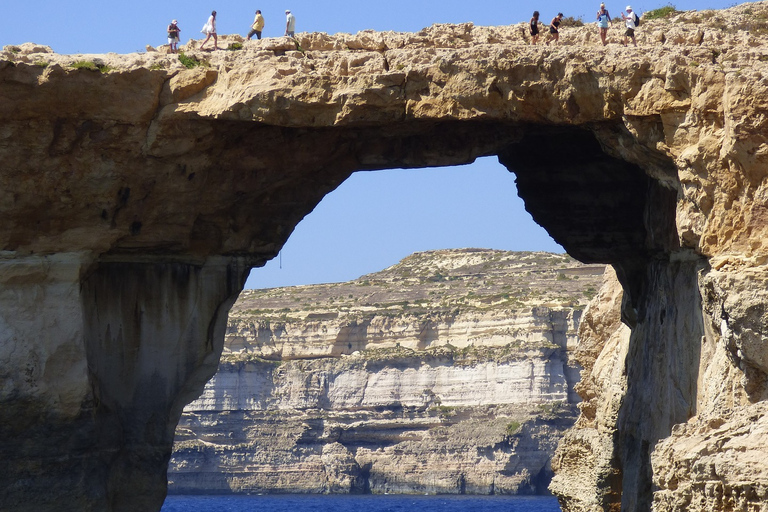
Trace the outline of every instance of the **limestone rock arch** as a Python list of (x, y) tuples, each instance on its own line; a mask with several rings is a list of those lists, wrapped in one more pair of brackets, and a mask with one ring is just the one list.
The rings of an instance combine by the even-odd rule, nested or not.
[[(766, 395), (763, 338), (765, 237), (766, 143), (764, 73), (768, 69), (761, 51), (732, 39), (734, 60), (719, 63), (704, 35), (691, 47), (682, 35), (678, 46), (649, 45), (639, 50), (579, 45), (549, 49), (524, 47), (516, 30), (465, 26), (436, 27), (421, 34), (306, 35), (299, 50), (282, 40), (249, 43), (241, 53), (197, 54), (209, 65), (187, 70), (171, 55), (98, 56), (110, 68), (105, 73), (72, 69), (73, 56), (57, 56), (35, 46), (4, 54), (0, 64), (0, 208), (0, 335), (0, 501), (18, 510), (58, 510), (63, 500), (79, 510), (158, 510), (162, 502), (174, 428), (181, 410), (216, 370), (227, 310), (242, 288), (248, 269), (274, 257), (300, 219), (354, 171), (463, 164), (493, 154), (516, 175), (520, 194), (534, 218), (577, 259), (613, 264), (624, 290), (621, 316), (632, 331), (625, 366), (627, 385), (619, 415), (612, 420), (611, 458), (594, 486), (614, 486), (601, 505), (626, 510), (648, 510), (661, 481), (649, 464), (655, 445), (689, 418), (757, 405)], [(563, 492), (561, 503), (576, 510), (580, 502)]]

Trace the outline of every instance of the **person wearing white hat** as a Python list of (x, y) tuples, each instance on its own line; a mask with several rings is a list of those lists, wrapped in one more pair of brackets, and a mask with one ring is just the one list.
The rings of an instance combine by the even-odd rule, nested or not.
[(639, 20), (638, 16), (633, 12), (632, 7), (628, 5), (626, 8), (627, 14), (621, 13), (622, 17), (626, 24), (626, 29), (623, 42), (624, 46), (627, 46), (629, 37), (632, 41), (635, 47), (637, 46), (635, 34), (635, 30), (638, 24)]
[(178, 46), (180, 29), (177, 24), (178, 22), (175, 18), (169, 25), (167, 30), (168, 36), (168, 43), (170, 46), (170, 52), (175, 54), (178, 50)]
[(291, 10), (285, 10), (286, 18), (286, 27), (285, 36), (295, 37), (295, 27), (296, 21), (295, 17), (291, 12)]

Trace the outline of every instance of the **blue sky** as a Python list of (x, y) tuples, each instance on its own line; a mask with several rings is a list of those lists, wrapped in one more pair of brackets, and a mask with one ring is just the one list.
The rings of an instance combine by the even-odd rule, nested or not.
[[(387, 267), (416, 251), (449, 248), (477, 247), (510, 250), (541, 250), (559, 252), (563, 250), (529, 217), (516, 193), (514, 178), (495, 158), (486, 158), (468, 166), (414, 170), (397, 170), (357, 173), (326, 197), (299, 225), (283, 249), (281, 257), (252, 272), (246, 287), (255, 288), (344, 281)], [(30, 42), (49, 45), (58, 53), (129, 53), (165, 43), (165, 28), (172, 18), (179, 19), (182, 43), (201, 36), (200, 29), (213, 9), (217, 10), (219, 34), (247, 33), (255, 9), (262, 9), (266, 20), (265, 37), (282, 36), (285, 25), (283, 10), (290, 7), (297, 19), (297, 31), (354, 32), (366, 29), (405, 31), (417, 31), (434, 23), (458, 23), (471, 21), (478, 25), (501, 25), (527, 21), (535, 8), (546, 22), (559, 11), (591, 22), (600, 0), (515, 2), (496, 0), (473, 2), (446, 0), (438, 2), (390, 0), (385, 2), (287, 0), (263, 2), (193, 0), (182, 3), (138, 0), (131, 2), (48, 0), (35, 2), (7, 2), (3, 7), (4, 22), (0, 34), (0, 45)], [(679, 10), (725, 8), (736, 4), (726, 0), (672, 1)], [(629, 1), (637, 13), (667, 5), (664, 1)], [(616, 17), (626, 4), (607, 0), (607, 8)]]
[[(255, 9), (262, 9), (266, 20), (264, 35), (269, 37), (282, 35), (285, 27), (284, 10), (290, 7), (297, 19), (297, 31), (342, 32), (353, 33), (364, 29), (414, 31), (438, 22), (455, 23), (471, 21), (478, 25), (498, 25), (516, 23), (529, 20), (533, 9), (540, 10), (542, 19), (548, 21), (560, 10), (566, 15), (592, 20), (599, 5), (599, 0), (537, 0), (530, 2), (491, 0), (472, 2), (452, 0), (431, 1), (417, 0), (394, 0), (367, 2), (356, 0), (340, 0), (328, 2), (313, 0), (250, 1), (190, 0), (183, 2), (137, 0), (124, 2), (85, 0), (40, 0), (3, 2), (3, 27), (0, 31), (0, 45), (30, 42), (49, 45), (58, 53), (126, 53), (143, 50), (147, 44), (158, 45), (165, 43), (165, 30), (171, 19), (178, 18), (183, 44), (190, 38), (200, 38), (200, 30), (212, 10), (218, 10), (218, 33), (247, 33)], [(670, 2), (680, 10), (729, 7), (737, 2), (727, 0), (686, 0)], [(643, 0), (632, 5), (638, 13), (668, 4), (665, 0)], [(627, 0), (619, 2), (607, 0), (606, 4), (612, 15), (618, 15)]]
[(534, 223), (517, 195), (514, 177), (495, 158), (487, 157), (468, 165), (456, 167), (359, 172), (353, 175), (319, 204), (317, 208), (300, 223), (283, 249), (280, 258), (271, 261), (263, 269), (253, 269), (248, 284), (248, 288), (262, 288), (298, 284), (344, 281), (385, 268), (414, 252), (435, 249), (472, 247), (511, 250), (544, 250), (554, 252), (564, 252), (541, 227)]

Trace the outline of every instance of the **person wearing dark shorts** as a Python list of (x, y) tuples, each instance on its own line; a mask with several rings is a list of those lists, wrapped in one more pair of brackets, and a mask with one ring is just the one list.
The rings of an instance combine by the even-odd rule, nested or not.
[(626, 47), (628, 43), (628, 39), (632, 40), (634, 46), (638, 46), (637, 45), (635, 34), (635, 30), (638, 22), (638, 17), (633, 11), (631, 6), (626, 7), (627, 14), (625, 15), (622, 11), (621, 15), (626, 24), (626, 29), (623, 43)]
[(531, 44), (535, 45), (538, 41), (539, 37), (539, 26), (538, 28), (540, 12), (535, 10), (529, 24), (530, 33), (531, 37)]
[(554, 17), (550, 24), (549, 29), (550, 36), (547, 42), (548, 45), (550, 41), (554, 40), (555, 44), (557, 44), (559, 40), (559, 26), (561, 22), (563, 17), (563, 13), (558, 13), (557, 17)]

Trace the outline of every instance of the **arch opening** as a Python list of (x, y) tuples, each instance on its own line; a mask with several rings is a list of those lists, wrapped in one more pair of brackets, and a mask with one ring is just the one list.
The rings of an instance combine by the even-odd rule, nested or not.
[[(570, 254), (586, 262), (610, 263), (615, 267), (625, 290), (622, 317), (634, 330), (627, 366), (628, 373), (652, 374), (655, 370), (644, 363), (649, 352), (659, 349), (669, 354), (680, 351), (696, 340), (701, 329), (695, 318), (691, 318), (692, 329), (685, 332), (672, 332), (652, 318), (664, 318), (658, 312), (658, 292), (666, 287), (671, 294), (674, 282), (685, 280), (689, 285), (679, 292), (681, 301), (695, 303), (698, 296), (695, 277), (700, 261), (678, 246), (674, 223), (677, 192), (669, 177), (674, 169), (672, 162), (653, 154), (652, 170), (644, 169), (639, 148), (617, 148), (604, 134), (623, 131), (611, 126), (600, 126), (589, 129), (558, 127), (517, 127), (503, 132), (499, 127), (475, 124), (475, 129), (445, 127), (441, 129), (450, 149), (416, 130), (411, 135), (422, 143), (407, 138), (377, 139), (374, 155), (368, 154), (371, 148), (347, 148), (355, 157), (356, 167), (371, 170), (397, 165), (419, 167), (436, 163), (461, 163), (481, 155), (498, 155), (500, 162), (516, 175), (520, 195), (525, 201), (527, 210)], [(663, 394), (682, 395), (681, 407), (662, 417), (645, 417), (643, 412), (659, 405), (654, 397), (639, 407), (623, 407), (616, 431), (630, 449), (615, 453), (611, 470), (621, 475), (619, 485), (614, 479), (610, 485), (626, 488), (625, 499), (636, 500), (645, 495), (650, 481), (649, 460), (651, 446), (675, 424), (688, 418), (693, 408), (697, 371), (691, 364), (683, 376), (666, 374), (639, 381)], [(336, 167), (327, 183), (327, 190), (335, 188), (345, 175)], [(645, 392), (628, 389), (629, 403)], [(494, 134), (490, 141), (482, 136)], [(634, 468), (624, 474), (623, 467)]]

